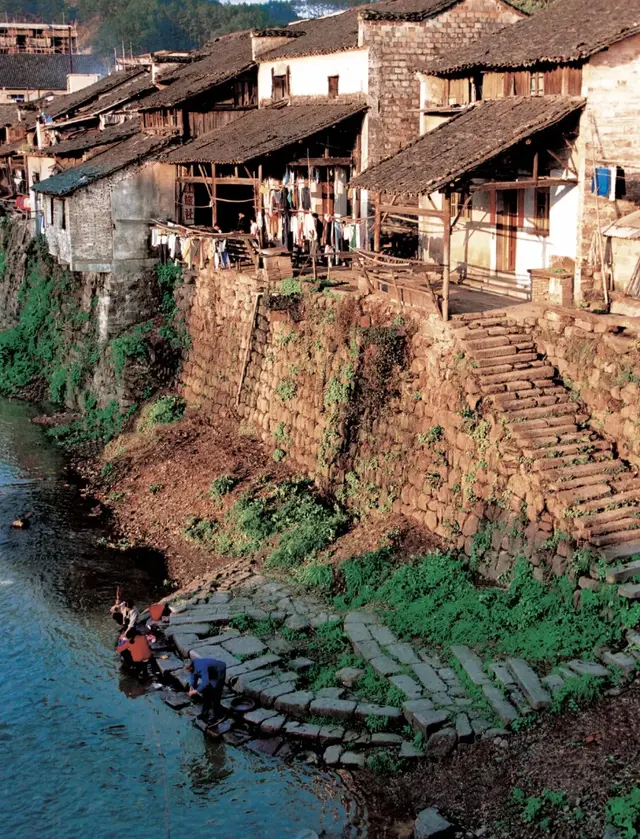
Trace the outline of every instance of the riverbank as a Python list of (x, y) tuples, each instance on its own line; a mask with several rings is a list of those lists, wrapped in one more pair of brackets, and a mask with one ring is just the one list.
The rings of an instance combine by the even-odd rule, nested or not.
[[(634, 786), (628, 769), (640, 703), (637, 686), (621, 683), (588, 709), (565, 710), (561, 716), (543, 715), (510, 734), (459, 746), (453, 754), (430, 756), (413, 769), (400, 764), (382, 779), (365, 767), (353, 776), (366, 799), (374, 824), (372, 836), (407, 836), (416, 814), (425, 806), (435, 805), (468, 835), (527, 838), (550, 834), (574, 839), (601, 839), (610, 802), (623, 798)], [(122, 543), (152, 544), (166, 552), (169, 572), (177, 586), (189, 583), (192, 593), (216, 571), (228, 567), (248, 573), (260, 572), (273, 556), (273, 540), (253, 545), (254, 550), (237, 541), (237, 506), (244, 494), (249, 499), (256, 488), (277, 486), (293, 478), (284, 465), (270, 459), (258, 442), (231, 424), (211, 422), (196, 409), (179, 422), (123, 436), (112, 442), (89, 471), (95, 492), (111, 512)], [(395, 565), (442, 546), (400, 517), (375, 514), (354, 523), (321, 546), (319, 565), (335, 569), (331, 591), (343, 592), (344, 580), (338, 572), (346, 560), (387, 547)], [(563, 756), (569, 752), (573, 772), (563, 779)], [(292, 570), (278, 569), (279, 579)]]

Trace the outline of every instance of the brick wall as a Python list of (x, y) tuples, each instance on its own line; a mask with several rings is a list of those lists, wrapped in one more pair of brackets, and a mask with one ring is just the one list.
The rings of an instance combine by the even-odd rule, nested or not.
[[(516, 556), (525, 553), (536, 563), (541, 561), (535, 551), (550, 535), (554, 524), (540, 492), (521, 474), (519, 460), (500, 451), (503, 426), (489, 421), (479, 436), (462, 416), (465, 405), (475, 406), (479, 398), (472, 373), (455, 349), (452, 331), (433, 314), (413, 319), (407, 307), (401, 308), (372, 295), (362, 298), (351, 295), (306, 295), (303, 309), (294, 316), (268, 308), (263, 297), (254, 311), (259, 285), (255, 279), (232, 271), (217, 272), (207, 269), (197, 273), (188, 324), (192, 345), (183, 373), (183, 392), (188, 402), (212, 415), (236, 417), (242, 432), (258, 438), (279, 457), (281, 452), (296, 470), (343, 494), (347, 502), (375, 516), (377, 511), (402, 513), (468, 553), (483, 520), (493, 522), (492, 551), (483, 570), (495, 579), (508, 570)], [(378, 351), (375, 345), (364, 345), (367, 326), (391, 327), (404, 320), (409, 360), (402, 371), (394, 373), (395, 394), (378, 410), (354, 414), (335, 401), (351, 370), (360, 389), (363, 359)], [(566, 556), (548, 556), (549, 563), (559, 574), (566, 569)], [(236, 399), (248, 346), (249, 353), (240, 398)], [(255, 328), (250, 329), (255, 310)]]
[(369, 166), (395, 153), (419, 134), (420, 84), (415, 75), (429, 61), (523, 17), (520, 13), (499, 0), (464, 0), (441, 14), (424, 22), (411, 23), (400, 21), (361, 21), (361, 41), (370, 49), (369, 66), (369, 96), (371, 104), (369, 115)]
[[(597, 229), (598, 211), (601, 227), (636, 209), (640, 198), (640, 141), (637, 134), (637, 115), (640, 108), (640, 36), (636, 35), (617, 44), (591, 58), (583, 73), (583, 95), (587, 96), (587, 106), (581, 120), (579, 140), (582, 210), (579, 254), (582, 260), (579, 296), (588, 299), (601, 297), (601, 280), (593, 281), (591, 268), (585, 264), (588, 259), (594, 233)], [(595, 159), (595, 165), (620, 166), (625, 170), (626, 197), (614, 201), (599, 197), (597, 209), (595, 196), (591, 192), (591, 181)]]

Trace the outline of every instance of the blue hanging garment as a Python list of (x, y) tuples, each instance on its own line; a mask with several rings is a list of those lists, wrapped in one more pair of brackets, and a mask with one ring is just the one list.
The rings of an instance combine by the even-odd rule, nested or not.
[(609, 198), (611, 190), (611, 172), (610, 168), (604, 167), (596, 167), (594, 176), (592, 178), (591, 192), (600, 197), (604, 197)]

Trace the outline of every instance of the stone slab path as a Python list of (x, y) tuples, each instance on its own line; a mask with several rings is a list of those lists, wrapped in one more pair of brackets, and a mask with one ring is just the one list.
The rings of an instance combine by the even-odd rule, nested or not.
[[(405, 759), (427, 756), (443, 758), (458, 746), (482, 738), (505, 736), (521, 717), (546, 709), (567, 679), (590, 674), (613, 682), (633, 675), (640, 661), (640, 633), (629, 633), (627, 651), (604, 650), (591, 661), (572, 660), (554, 672), (540, 674), (523, 659), (483, 660), (467, 646), (455, 645), (444, 651), (402, 641), (371, 611), (362, 608), (341, 616), (327, 610), (326, 604), (308, 595), (301, 596), (288, 584), (262, 576), (243, 574), (231, 591), (216, 590), (217, 581), (204, 585), (187, 600), (174, 600), (165, 632), (182, 658), (214, 657), (226, 661), (229, 691), (222, 704), (233, 713), (233, 697), (248, 697), (256, 706), (242, 715), (242, 723), (260, 738), (284, 738), (314, 749), (327, 765), (356, 768), (365, 764), (367, 753), (380, 748), (394, 749)], [(298, 655), (295, 643), (280, 633), (295, 616), (308, 635), (327, 622), (340, 622), (354, 653), (362, 659), (362, 666), (340, 668), (334, 674), (341, 687), (328, 687), (313, 691), (306, 687), (305, 675), (316, 662)], [(358, 694), (358, 683), (368, 665), (402, 697), (397, 706), (369, 702)], [(270, 621), (275, 630), (273, 637), (259, 638), (229, 624), (244, 616)], [(158, 662), (164, 677), (183, 687), (188, 683), (181, 658), (170, 653)], [(174, 692), (165, 699), (175, 709), (186, 707)], [(236, 742), (238, 731), (224, 736)]]

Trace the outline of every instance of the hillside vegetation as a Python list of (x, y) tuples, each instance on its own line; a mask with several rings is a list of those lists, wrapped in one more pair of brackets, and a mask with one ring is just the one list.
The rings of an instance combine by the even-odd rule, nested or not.
[[(222, 3), (209, 0), (70, 0), (0, 0), (0, 15), (5, 19), (57, 22), (78, 20), (82, 45), (106, 56), (112, 56), (114, 50), (138, 53), (162, 49), (188, 49), (200, 46), (213, 38), (237, 30), (285, 25), (298, 17), (309, 17), (360, 4), (363, 0), (330, 0), (320, 3), (313, 0), (302, 0), (298, 2), (282, 2), (275, 0), (265, 3)], [(508, 0), (516, 6), (531, 14), (547, 5), (551, 0)]]

